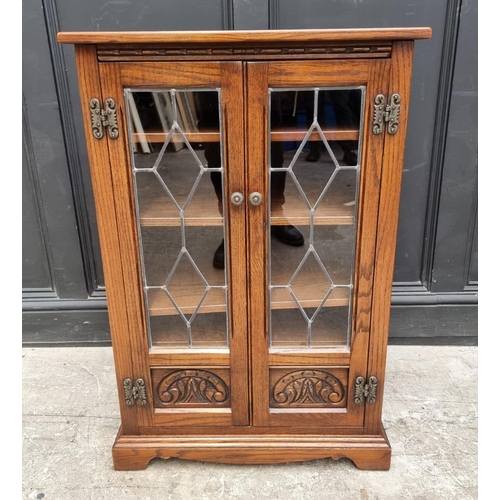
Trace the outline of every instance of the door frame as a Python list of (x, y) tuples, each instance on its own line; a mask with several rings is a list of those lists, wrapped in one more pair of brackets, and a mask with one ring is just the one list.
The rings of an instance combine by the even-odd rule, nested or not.
[[(119, 392), (123, 420), (131, 423), (123, 429), (123, 434), (138, 434), (150, 428), (165, 426), (181, 428), (191, 426), (240, 426), (249, 424), (249, 414), (246, 317), (246, 293), (244, 264), (246, 248), (245, 219), (246, 205), (236, 206), (229, 203), (230, 192), (244, 190), (244, 172), (239, 166), (243, 164), (243, 111), (241, 107), (242, 81), (242, 63), (238, 62), (100, 62), (98, 68), (102, 98), (113, 97), (116, 104), (119, 132), (117, 141), (105, 134), (109, 156), (106, 162), (109, 166), (106, 190), (96, 183), (95, 188), (99, 193), (97, 205), (103, 196), (112, 198), (117, 236), (110, 247), (103, 240), (103, 252), (108, 260), (115, 260), (115, 266), (120, 266), (120, 273), (116, 272), (115, 280), (120, 281), (120, 294), (110, 293), (108, 300), (111, 308), (116, 301), (121, 304), (120, 310), (110, 320), (117, 369), (118, 387), (123, 387), (123, 376), (134, 381), (140, 379), (144, 381), (146, 400), (144, 405), (127, 406), (123, 390)], [(124, 88), (167, 88), (186, 89), (221, 88), (222, 149), (225, 166), (234, 165), (225, 169), (226, 237), (232, 242), (227, 246), (229, 349), (167, 349), (150, 347), (145, 304), (131, 162), (124, 92)], [(161, 408), (156, 406), (152, 370), (162, 368), (166, 369), (195, 370), (223, 369), (228, 373), (230, 408), (223, 407)], [(115, 327), (118, 323), (127, 325), (127, 331)]]
[[(321, 427), (336, 426), (363, 426), (365, 406), (354, 403), (354, 385), (357, 377), (367, 378), (367, 371), (377, 223), (383, 150), (383, 135), (374, 135), (371, 131), (372, 105), (374, 97), (380, 93), (386, 94), (388, 84), (387, 75), (391, 62), (386, 59), (351, 60), (274, 62), (246, 62), (246, 99), (247, 115), (254, 118), (247, 121), (247, 184), (249, 192), (268, 193), (268, 88), (315, 88), (339, 86), (366, 86), (365, 96), (362, 167), (359, 189), (353, 302), (350, 347), (337, 349), (311, 349), (294, 356), (289, 349), (274, 349), (271, 355), (268, 346), (269, 321), (267, 308), (268, 300), (267, 258), (269, 254), (268, 227), (268, 201), (265, 195), (263, 204), (248, 209), (248, 239), (251, 251), (249, 258), (249, 295), (252, 299), (249, 305), (252, 382), (252, 425), (264, 427), (268, 426), (297, 427), (304, 425)], [(349, 368), (346, 407), (341, 409), (305, 409), (270, 409), (270, 367), (311, 367), (312, 362), (314, 367)]]

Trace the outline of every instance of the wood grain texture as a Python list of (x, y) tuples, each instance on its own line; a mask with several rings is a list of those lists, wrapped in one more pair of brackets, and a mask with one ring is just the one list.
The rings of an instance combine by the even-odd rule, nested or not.
[[(365, 108), (364, 113), (360, 187), (359, 192), (356, 241), (356, 257), (354, 269), (354, 281), (352, 319), (351, 357), (348, 387), (353, 391), (356, 377), (366, 374), (369, 339), (371, 334), (370, 327), (371, 304), (374, 278), (373, 268), (375, 255), (375, 242), (376, 238), (382, 155), (383, 138), (372, 133), (372, 104), (374, 96), (387, 91), (386, 73), (389, 68), (387, 61), (372, 61), (370, 66), (366, 84)], [(348, 414), (357, 422), (364, 418), (364, 406), (355, 404), (354, 397), (350, 397), (347, 403)]]
[(378, 396), (375, 404), (367, 405), (366, 414), (366, 427), (368, 432), (378, 432), (381, 420), (387, 345), (389, 329), (391, 297), (399, 211), (399, 207), (409, 103), (413, 55), (413, 42), (397, 42), (394, 47), (394, 52), (390, 70), (388, 94), (399, 93), (401, 98), (399, 129), (395, 135), (385, 133), (384, 142), (381, 187), (376, 244), (375, 276), (372, 303), (371, 330), (367, 376), (376, 376), (378, 380)]
[(276, 366), (286, 365), (291, 366), (307, 366), (330, 365), (338, 367), (349, 367), (351, 354), (349, 349), (344, 347), (334, 348), (327, 348), (303, 349), (299, 351), (296, 347), (292, 348), (271, 348), (269, 354), (269, 366)]
[(136, 61), (185, 61), (208, 60), (215, 58), (221, 61), (237, 60), (241, 61), (256, 60), (289, 60), (299, 56), (305, 59), (311, 58), (318, 59), (355, 59), (386, 58), (390, 57), (393, 43), (384, 41), (353, 42), (335, 41), (328, 44), (303, 44), (293, 47), (285, 43), (269, 43), (261, 42), (252, 47), (244, 46), (237, 47), (224, 43), (208, 48), (204, 45), (180, 45), (158, 44), (145, 46), (140, 44), (112, 45), (99, 45), (98, 52), (98, 60), (103, 61), (129, 62)]
[[(153, 457), (204, 460), (223, 463), (260, 464), (347, 457), (362, 469), (388, 470), (391, 451), (381, 420), (391, 290), (414, 39), (431, 37), (430, 28), (388, 29), (376, 30), (315, 30), (246, 32), (90, 33), (60, 33), (60, 43), (75, 43), (84, 117), (90, 98), (115, 98), (120, 131), (119, 140), (94, 140), (89, 119), (85, 125), (109, 303), (109, 313), (119, 389), (124, 378), (146, 380), (147, 405), (127, 407), (120, 392), (122, 427), (112, 450), (116, 470), (143, 469)], [(150, 296), (149, 311), (145, 309), (131, 163), (122, 89), (127, 88), (221, 88), (221, 133), (190, 137), (195, 141), (221, 142), (225, 173), (224, 182), (225, 219), (218, 212), (217, 203), (195, 207), (203, 216), (186, 217), (187, 225), (224, 225), (227, 259), (230, 347), (221, 344), (213, 331), (201, 343), (203, 349), (174, 348), (173, 339), (162, 338), (150, 349), (145, 315), (160, 316), (175, 312), (158, 290)], [(328, 140), (358, 140), (362, 146), (358, 213), (340, 196), (331, 206), (325, 203), (314, 217), (319, 225), (357, 224), (350, 340), (345, 331), (331, 332), (313, 348), (278, 344), (269, 349), (268, 265), (270, 224), (309, 224), (309, 214), (300, 212), (300, 203), (289, 196), (283, 208), (269, 205), (268, 193), (269, 121), (269, 88), (335, 87), (345, 85), (366, 87), (364, 122), (361, 130), (329, 130)], [(395, 135), (371, 133), (374, 95), (396, 93), (402, 97), (399, 131)], [(374, 405), (355, 405), (353, 395), (355, 377), (378, 376), (379, 394)], [(316, 307), (323, 299), (317, 288), (320, 277), (303, 273), (292, 284), (305, 306)], [(178, 214), (170, 215), (153, 203), (140, 212), (142, 226), (178, 226)], [(229, 196), (237, 190), (247, 198), (254, 191), (264, 194), (262, 205), (231, 205)], [(183, 310), (195, 311), (188, 279), (184, 279), (175, 295)], [(285, 310), (294, 305), (286, 289), (273, 290), (271, 309)], [(214, 314), (224, 310), (224, 296), (212, 295), (198, 312)], [(349, 290), (339, 288), (324, 306), (347, 309)], [(286, 129), (272, 132), (271, 141), (296, 141), (304, 134)], [(148, 140), (162, 142), (166, 134), (151, 133)]]
[(142, 62), (140, 63), (123, 63), (119, 65), (122, 84), (124, 87), (145, 88), (157, 87), (162, 89), (167, 88), (211, 88), (220, 86), (221, 74), (221, 69), (220, 64), (216, 62), (198, 63), (194, 62), (189, 64), (180, 65), (177, 63), (171, 63), (167, 62), (155, 63)]
[(299, 66), (285, 62), (273, 62), (269, 68), (268, 83), (269, 87), (276, 88), (286, 88), (295, 87), (299, 88), (330, 87), (346, 85), (362, 85), (366, 83), (368, 75), (370, 60), (322, 61), (307, 60), (301, 62)]
[[(387, 91), (386, 75), (390, 65), (384, 60), (371, 60), (346, 64), (342, 61), (309, 61), (296, 65), (281, 62), (259, 63), (248, 63), (248, 113), (255, 119), (248, 125), (249, 151), (248, 164), (250, 189), (267, 193), (267, 144), (260, 146), (261, 139), (268, 136), (268, 124), (266, 119), (260, 120), (256, 116), (268, 117), (268, 88), (273, 86), (286, 87), (319, 85), (334, 86), (345, 84), (365, 85), (368, 96)], [(316, 413), (312, 416), (301, 413), (269, 411), (269, 401), (263, 395), (269, 388), (269, 360), (266, 364), (263, 359), (269, 359), (267, 333), (269, 329), (267, 307), (267, 273), (266, 258), (268, 246), (266, 224), (267, 201), (260, 206), (249, 209), (249, 238), (251, 250), (249, 258), (253, 302), (250, 306), (253, 374), (254, 420), (257, 425), (294, 425), (294, 420), (311, 425), (315, 422), (320, 422), (324, 425), (361, 425), (364, 418), (364, 406), (355, 404), (352, 397), (347, 399), (347, 412), (325, 415)], [(353, 391), (355, 377), (366, 373), (367, 353), (370, 331), (370, 314), (378, 204), (383, 138), (371, 134), (372, 99), (366, 97), (365, 108), (358, 217), (357, 243), (353, 298), (351, 349), (348, 390)], [(320, 304), (317, 278), (311, 277), (305, 285), (306, 298), (312, 306)], [(271, 307), (287, 300), (287, 290), (274, 290)], [(335, 295), (329, 305), (347, 305), (349, 296), (347, 292), (345, 296)], [(324, 223), (334, 224), (338, 219), (332, 217), (329, 221), (325, 218)], [(300, 361), (303, 350), (296, 353), (296, 359)], [(293, 354), (289, 351), (288, 358), (293, 366)], [(354, 214), (350, 206), (348, 215), (354, 219)], [(339, 346), (345, 345), (345, 340), (340, 339)], [(296, 217), (291, 217), (290, 222), (296, 222)], [(321, 359), (322, 355), (318, 352), (316, 359)], [(317, 292), (319, 300), (313, 300)], [(288, 200), (283, 209), (285, 213)]]
[[(166, 350), (168, 349), (152, 348), (149, 353), (149, 361), (151, 368), (168, 367), (176, 366), (185, 367), (195, 367), (200, 366), (200, 353), (196, 349), (188, 348), (181, 349), (181, 348)], [(229, 349), (211, 349), (203, 348), (203, 366), (229, 366), (230, 362)]]
[[(325, 197), (315, 212), (315, 225), (352, 225), (354, 221), (354, 207), (352, 203), (352, 193), (350, 189), (341, 189), (343, 186), (337, 186), (336, 197)], [(157, 197), (141, 196), (141, 188), (138, 189), (141, 200), (140, 221), (142, 226), (146, 227), (151, 226), (175, 227), (180, 225), (179, 212), (173, 204), (165, 203), (164, 195)], [(286, 201), (284, 205), (272, 204), (271, 209), (272, 225), (283, 225), (287, 224), (302, 225), (308, 225), (310, 220), (310, 213), (299, 192), (295, 190), (286, 195)], [(224, 222), (220, 214), (217, 203), (212, 194), (206, 197), (202, 195), (193, 198), (190, 204), (190, 209), (184, 216), (185, 225), (194, 227), (207, 226), (221, 226)]]
[[(191, 144), (194, 143), (220, 142), (220, 134), (217, 132), (184, 132), (184, 136)], [(159, 143), (163, 144), (168, 136), (168, 132), (156, 132), (150, 131), (143, 134), (134, 133), (132, 136), (135, 142), (139, 142), (139, 139), (145, 139), (152, 144)], [(184, 139), (175, 133), (170, 139), (170, 142), (174, 143), (178, 142), (183, 143)]]
[(106, 287), (108, 295), (108, 309), (121, 415), (123, 432), (137, 435), (139, 423), (137, 407), (128, 407), (125, 403), (123, 391), (123, 379), (137, 377), (134, 369), (133, 352), (129, 349), (131, 341), (134, 342), (135, 331), (131, 331), (128, 317), (124, 277), (121, 260), (117, 257), (120, 253), (120, 228), (116, 216), (116, 195), (114, 189), (107, 140), (98, 140), (93, 136), (89, 110), (89, 101), (94, 98), (102, 99), (98, 65), (94, 46), (77, 46), (75, 49), (83, 117), (93, 191), (96, 207), (96, 213)]
[(127, 320), (129, 325), (130, 334), (121, 347), (118, 357), (123, 355), (130, 356), (131, 362), (129, 378), (133, 379), (142, 378), (145, 382), (147, 397), (147, 406), (133, 406), (137, 413), (137, 422), (139, 426), (151, 425), (151, 414), (153, 406), (153, 400), (147, 354), (149, 346), (148, 335), (144, 310), (144, 300), (142, 290), (142, 277), (140, 265), (138, 240), (132, 180), (132, 169), (130, 159), (128, 137), (126, 131), (126, 119), (124, 97), (118, 66), (107, 64), (99, 64), (99, 77), (101, 82), (103, 96), (107, 97), (111, 96), (115, 98), (120, 140), (110, 139), (108, 134), (105, 135), (108, 146), (112, 180), (112, 192), (115, 198), (115, 205), (114, 209), (119, 236), (119, 245), (114, 250), (110, 258), (120, 261), (122, 269), (124, 285), (121, 299), (125, 299)]
[[(294, 280), (293, 287), (295, 292), (301, 299), (302, 307), (317, 307), (323, 302), (324, 292), (316, 285), (322, 277), (319, 269), (316, 273), (309, 269), (303, 272)], [(177, 304), (185, 314), (191, 314), (197, 309), (200, 296), (195, 287), (198, 283), (197, 275), (183, 275), (177, 284), (169, 286), (169, 291), (176, 299)], [(150, 316), (178, 315), (178, 312), (163, 290), (148, 290), (148, 311)], [(197, 314), (202, 314), (226, 311), (226, 300), (224, 290), (213, 289), (198, 309)], [(296, 304), (289, 292), (285, 289), (276, 289), (273, 294), (271, 309), (296, 309)], [(349, 306), (350, 291), (346, 288), (337, 288), (324, 303), (324, 307)], [(210, 273), (206, 273), (205, 277), (210, 283)], [(279, 281), (279, 274), (275, 273), (275, 279)]]
[[(323, 435), (332, 437), (345, 436), (366, 436), (363, 426), (335, 426), (323, 427), (318, 425), (304, 426), (299, 424), (292, 426), (274, 426), (270, 427), (254, 426), (229, 426), (223, 427), (213, 426), (208, 429), (201, 425), (189, 427), (189, 436), (204, 436), (208, 434), (212, 436), (245, 436), (249, 437), (262, 435), (271, 436), (282, 436), (293, 435), (302, 436)], [(149, 437), (160, 436), (175, 436), (186, 435), (186, 428), (181, 427), (163, 426), (156, 427), (145, 427), (140, 429), (140, 435)]]
[(247, 184), (249, 192), (259, 192), (265, 196), (261, 204), (248, 210), (247, 222), (249, 246), (247, 256), (249, 296), (253, 299), (248, 303), (250, 353), (252, 376), (252, 424), (258, 426), (269, 426), (269, 405), (268, 334), (269, 328), (266, 310), (268, 296), (267, 283), (268, 227), (267, 215), (268, 207), (268, 181), (267, 168), (269, 155), (267, 146), (269, 101), (268, 96), (268, 63), (247, 63), (246, 103), (247, 117), (246, 130), (247, 144), (246, 148)]
[[(358, 141), (359, 137), (359, 131), (354, 129), (337, 129), (333, 130), (323, 130), (323, 134), (327, 141), (345, 141), (347, 140)], [(271, 131), (271, 141), (302, 141), (306, 134), (307, 130), (302, 131), (295, 129), (288, 130), (284, 128), (280, 130)], [(308, 141), (322, 141), (322, 139), (318, 132), (314, 131), (309, 137)]]
[(231, 464), (265, 464), (299, 462), (309, 460), (327, 458), (337, 459), (348, 458), (359, 468), (365, 470), (388, 470), (390, 466), (391, 448), (385, 435), (375, 436), (340, 436), (330, 437), (322, 435), (302, 436), (253, 436), (249, 438), (242, 436), (227, 436), (215, 437), (211, 436), (139, 437), (123, 437), (118, 435), (113, 447), (113, 460), (115, 470), (137, 470), (144, 469), (152, 458), (173, 458)]
[(249, 405), (249, 387), (250, 383), (248, 367), (247, 306), (248, 301), (246, 255), (248, 245), (246, 230), (246, 203), (236, 206), (229, 201), (232, 192), (246, 192), (244, 165), (245, 164), (244, 151), (245, 138), (244, 111), (242, 104), (243, 80), (243, 64), (239, 62), (221, 64), (222, 112), (222, 120), (223, 140), (222, 145), (225, 170), (224, 189), (225, 205), (227, 210), (226, 245), (226, 265), (228, 272), (230, 326), (231, 385), (238, 389), (232, 392), (233, 425), (246, 425), (250, 424)]
[(155, 399), (154, 404), (156, 408), (170, 408), (174, 409), (185, 408), (229, 408), (231, 401), (231, 390), (229, 366), (225, 367), (200, 366), (199, 360), (198, 365), (194, 367), (177, 366), (173, 365), (166, 368), (152, 370), (152, 380)]
[(154, 425), (158, 427), (164, 426), (182, 428), (186, 433), (186, 429), (197, 426), (202, 426), (209, 432), (211, 428), (218, 427), (226, 428), (233, 425), (234, 417), (231, 408), (213, 409), (200, 408), (196, 409), (192, 408), (178, 409), (173, 410), (167, 409), (156, 409), (153, 416)]
[(314, 363), (308, 366), (290, 366), (270, 367), (270, 408), (305, 410), (309, 408), (323, 410), (330, 408), (345, 408), (348, 393), (347, 388), (348, 369), (326, 366), (317, 367)]
[(290, 44), (335, 42), (346, 41), (383, 41), (425, 39), (431, 37), (432, 31), (429, 27), (417, 27), (413, 28), (356, 29), (306, 30), (254, 30), (206, 31), (132, 32), (60, 32), (57, 37), (58, 43), (83, 44), (129, 44), (133, 43), (150, 44), (163, 43), (167, 44), (192, 45), (201, 44), (207, 47), (214, 44), (227, 43), (231, 45), (282, 42)]

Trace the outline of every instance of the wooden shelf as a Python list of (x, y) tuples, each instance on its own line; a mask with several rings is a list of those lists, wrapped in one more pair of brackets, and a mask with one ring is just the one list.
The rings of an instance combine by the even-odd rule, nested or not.
[[(300, 296), (300, 302), (303, 308), (317, 308), (323, 299), (318, 292), (316, 282), (311, 280), (310, 282), (308, 277), (305, 279), (297, 280), (293, 285), (294, 292)], [(279, 309), (288, 309), (297, 307), (289, 292), (285, 289), (274, 289), (271, 307), (272, 310)], [(340, 288), (332, 291), (329, 297), (323, 307), (340, 307), (349, 305), (349, 289)]]
[[(354, 208), (352, 194), (347, 192), (339, 192), (335, 198), (327, 197), (322, 201), (315, 214), (315, 225), (352, 225), (354, 221)], [(148, 198), (142, 197), (142, 202), (140, 206), (140, 220), (141, 226), (163, 226), (170, 227), (181, 226), (178, 212), (173, 204), (165, 202), (165, 197)], [(297, 191), (285, 194), (287, 203), (282, 207), (271, 205), (271, 225), (309, 225), (310, 217), (308, 209)], [(185, 226), (222, 226), (223, 220), (219, 212), (215, 194), (211, 193), (208, 197), (199, 196), (193, 199), (185, 216)]]
[[(292, 128), (271, 132), (271, 141), (276, 142), (283, 142), (288, 141), (301, 142), (308, 131)], [(323, 132), (327, 141), (344, 141), (349, 140), (356, 141), (360, 138), (358, 129), (338, 129), (336, 130), (324, 130)], [(220, 142), (220, 134), (218, 131), (198, 132), (183, 132), (186, 138), (191, 144), (204, 143)], [(169, 134), (162, 131), (146, 131), (143, 133), (132, 133), (132, 140), (137, 143), (144, 139), (153, 144), (164, 143)], [(183, 143), (184, 141), (180, 134), (176, 133), (171, 136), (170, 142), (177, 143)], [(313, 132), (308, 140), (311, 141), (323, 141), (318, 132)]]
[[(220, 142), (220, 134), (215, 131), (211, 132), (184, 132), (185, 138), (192, 144), (214, 142)], [(161, 131), (155, 132), (151, 131), (143, 134), (137, 133), (132, 134), (133, 141), (138, 142), (142, 139), (146, 139), (148, 142), (156, 144), (161, 142), (163, 144), (168, 136), (168, 133)], [(180, 134), (176, 133), (172, 135), (172, 136), (169, 142), (176, 143), (184, 143), (184, 140)]]
[[(176, 281), (183, 284), (167, 287), (184, 314), (190, 315), (195, 311), (202, 294), (199, 277), (193, 272)], [(304, 308), (317, 308), (320, 304), (324, 297), (324, 293), (317, 286), (318, 280), (323, 278), (310, 273), (302, 272), (293, 283), (292, 287)], [(163, 290), (149, 290), (148, 294), (149, 300), (149, 316), (163, 316), (175, 315), (179, 313)], [(216, 313), (222, 313), (226, 311), (225, 294), (223, 290), (213, 289), (207, 295), (197, 314)], [(297, 307), (292, 297), (286, 289), (274, 289), (273, 293), (271, 309), (293, 309)], [(337, 307), (349, 305), (350, 289), (337, 288), (333, 291), (329, 299), (325, 302), (324, 307)], [(284, 282), (285, 280), (280, 280), (278, 276), (275, 282)], [(214, 268), (214, 272), (223, 272)], [(210, 278), (206, 277), (209, 282)]]
[[(140, 220), (141, 226), (147, 227), (152, 226), (175, 227), (180, 225), (179, 213), (172, 203), (167, 204), (164, 197), (159, 197), (150, 199), (140, 204)], [(198, 197), (191, 202), (188, 213), (185, 217), (185, 226), (223, 226), (223, 219), (219, 212), (216, 199), (214, 202), (215, 193), (210, 197)]]
[[(288, 129), (282, 129), (278, 131), (271, 131), (271, 142), (282, 142), (287, 141), (302, 142), (307, 133), (306, 129), (301, 130), (296, 128), (292, 128)], [(323, 132), (327, 141), (348, 141), (346, 140), (358, 141), (359, 137), (359, 130), (355, 129), (338, 129), (334, 130), (323, 130)], [(322, 141), (322, 139), (318, 132), (313, 132), (307, 141)]]
[[(340, 193), (335, 199), (329, 198), (325, 198), (320, 204), (314, 215), (314, 225), (350, 225), (354, 224), (354, 206), (352, 197), (347, 193)], [(284, 206), (280, 207), (273, 204), (271, 208), (271, 225), (286, 225), (291, 224), (297, 226), (310, 225), (310, 215), (308, 210), (299, 194), (295, 192), (291, 195), (286, 194), (286, 202)]]
[[(318, 316), (313, 323), (311, 339), (311, 347), (316, 348), (346, 348), (348, 340), (347, 330), (348, 324), (348, 313), (347, 308), (332, 308), (327, 310), (327, 316)], [(295, 316), (285, 312), (278, 311), (273, 313), (271, 320), (271, 349), (298, 348), (296, 347), (308, 348), (308, 339), (307, 324), (298, 314)]]
[[(182, 287), (173, 287), (169, 289), (183, 313), (189, 315), (193, 313), (201, 297), (200, 293), (193, 297), (193, 289), (188, 278)], [(149, 290), (149, 314), (152, 316), (161, 316), (178, 314), (177, 310), (171, 302), (166, 293), (161, 290)], [(225, 294), (223, 290), (212, 290), (207, 295), (203, 303), (198, 312), (199, 314), (208, 313), (217, 313), (226, 311), (225, 298)]]

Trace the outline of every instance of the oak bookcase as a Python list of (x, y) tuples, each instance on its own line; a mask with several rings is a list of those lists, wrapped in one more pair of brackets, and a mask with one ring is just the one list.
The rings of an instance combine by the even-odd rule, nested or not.
[(115, 469), (142, 469), (155, 457), (256, 464), (348, 457), (361, 469), (389, 469), (391, 449), (381, 421), (385, 365), (399, 201), (408, 110), (414, 40), (431, 37), (430, 28), (193, 32), (125, 32), (59, 33), (58, 42), (74, 44), (106, 284), (122, 424), (112, 450)]

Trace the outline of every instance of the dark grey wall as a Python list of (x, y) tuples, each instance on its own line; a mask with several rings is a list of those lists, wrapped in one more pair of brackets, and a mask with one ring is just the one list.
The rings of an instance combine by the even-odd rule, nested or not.
[(32, 345), (108, 343), (109, 336), (104, 282), (83, 131), (74, 58), (72, 47), (58, 45), (55, 38), (58, 31), (263, 29), (428, 26), (433, 27), (433, 39), (416, 43), (394, 282), (391, 342), (474, 343), (477, 336), (477, 3), (464, 0), (442, 0), (355, 2), (348, 0), (253, 0), (186, 0), (179, 2), (156, 0), (145, 2), (114, 2), (65, 0), (23, 0), (23, 297), (24, 343)]

